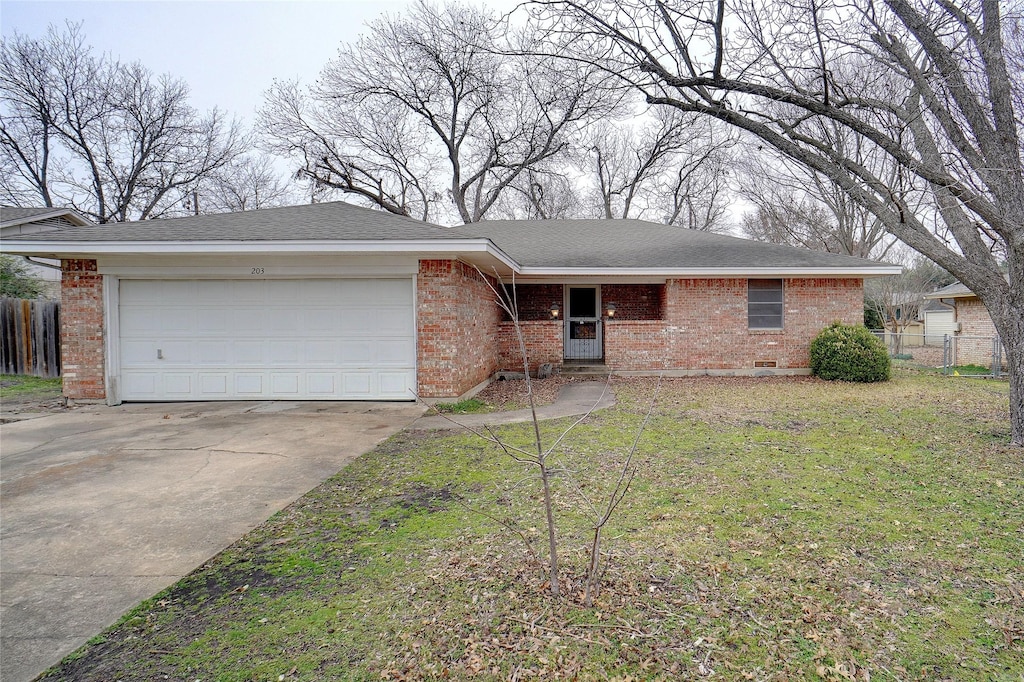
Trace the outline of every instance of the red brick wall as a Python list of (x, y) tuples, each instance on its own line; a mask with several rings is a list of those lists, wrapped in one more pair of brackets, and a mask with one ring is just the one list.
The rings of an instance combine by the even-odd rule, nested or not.
[(418, 389), (421, 397), (456, 397), (490, 377), (498, 368), (498, 330), (502, 310), (495, 304), (495, 296), (476, 270), (458, 261), (444, 260), (421, 260), (417, 279)]
[[(530, 363), (530, 371), (535, 372), (540, 364), (549, 363), (559, 367), (563, 361), (563, 343), (562, 339), (564, 323), (560, 320), (524, 321), (520, 323)], [(499, 339), (500, 356), (498, 369), (519, 372), (523, 372), (523, 362), (520, 348), (514, 325), (510, 322), (502, 322), (500, 326)]]
[(602, 286), (601, 291), (602, 304), (604, 308), (601, 314), (605, 314), (609, 303), (614, 303), (616, 307), (615, 320), (662, 320), (663, 290), (665, 286), (657, 284), (607, 284)]
[(809, 366), (809, 344), (818, 331), (835, 321), (856, 325), (862, 321), (863, 300), (862, 279), (785, 279), (784, 329), (780, 331), (754, 331), (747, 328), (747, 279), (672, 279), (665, 285), (664, 322), (606, 320), (604, 336), (606, 365), (618, 370), (671, 369), (753, 369), (757, 361), (774, 361), (777, 368), (805, 368)]
[(66, 397), (80, 400), (105, 398), (104, 371), (104, 331), (103, 286), (102, 276), (97, 273), (96, 260), (66, 259), (62, 261), (61, 302), (61, 311), (60, 315), (63, 393)]
[[(557, 303), (561, 306), (563, 302), (563, 284), (517, 284), (515, 288), (519, 315), (521, 321), (545, 321), (550, 319), (550, 312), (552, 303)], [(503, 319), (510, 320), (508, 316), (504, 314)]]

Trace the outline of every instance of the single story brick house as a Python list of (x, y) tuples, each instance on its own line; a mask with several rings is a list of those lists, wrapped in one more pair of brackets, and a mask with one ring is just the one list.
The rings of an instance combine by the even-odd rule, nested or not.
[(831, 322), (861, 323), (864, 278), (899, 273), (897, 266), (632, 220), (493, 221), (448, 228), (338, 202), (243, 212), (84, 227), (5, 239), (5, 251), (62, 260), (62, 350), (65, 394), (72, 399), (106, 401), (283, 400), (409, 400), (413, 396), (452, 399), (471, 393), (499, 371), (522, 369), (513, 325), (495, 304), (491, 286), (514, 282), (530, 364), (598, 363), (615, 372), (665, 372), (669, 374), (807, 374), (809, 341)]

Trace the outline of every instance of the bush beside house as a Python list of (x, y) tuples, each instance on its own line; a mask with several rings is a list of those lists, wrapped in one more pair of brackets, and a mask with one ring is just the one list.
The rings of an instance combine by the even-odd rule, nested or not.
[(822, 379), (858, 382), (872, 382), (887, 381), (891, 374), (891, 362), (885, 345), (865, 327), (860, 325), (844, 325), (837, 322), (823, 330), (815, 337), (810, 346), (810, 362), (812, 373)]

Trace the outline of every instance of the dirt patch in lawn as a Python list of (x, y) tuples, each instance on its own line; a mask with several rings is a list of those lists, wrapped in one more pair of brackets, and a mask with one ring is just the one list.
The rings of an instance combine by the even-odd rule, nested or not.
[[(522, 379), (507, 379), (509, 380), (493, 381), (474, 397), (484, 402), (494, 411), (511, 411), (529, 407), (526, 388), (526, 381)], [(539, 406), (552, 404), (556, 399), (561, 388), (569, 384), (584, 381), (593, 381), (594, 377), (583, 377), (557, 374), (545, 379), (532, 379), (530, 383), (533, 392), (535, 405)]]

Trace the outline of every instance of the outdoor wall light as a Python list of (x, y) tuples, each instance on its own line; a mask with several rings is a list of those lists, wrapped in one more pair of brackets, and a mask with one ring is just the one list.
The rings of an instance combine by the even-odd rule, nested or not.
[(616, 311), (616, 307), (615, 303), (608, 303), (606, 308), (607, 312), (607, 316), (609, 319), (614, 318)]
[(560, 306), (558, 302), (553, 302), (550, 309), (551, 319), (558, 319), (560, 311)]

